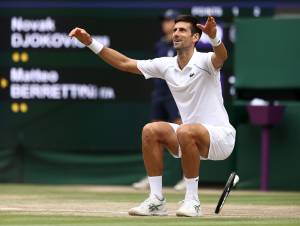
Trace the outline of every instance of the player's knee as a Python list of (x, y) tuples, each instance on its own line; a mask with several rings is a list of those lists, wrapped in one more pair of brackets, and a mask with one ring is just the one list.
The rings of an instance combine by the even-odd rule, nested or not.
[(155, 123), (147, 123), (143, 128), (142, 132), (142, 136), (143, 140), (144, 140), (148, 141), (157, 139), (158, 135), (157, 130)]
[(148, 139), (152, 137), (153, 133), (152, 123), (149, 123), (147, 124), (143, 127), (142, 134), (143, 139), (147, 138)]
[(177, 138), (180, 144), (184, 144), (190, 142), (193, 138), (193, 134), (191, 129), (189, 125), (183, 125), (179, 127), (176, 132)]

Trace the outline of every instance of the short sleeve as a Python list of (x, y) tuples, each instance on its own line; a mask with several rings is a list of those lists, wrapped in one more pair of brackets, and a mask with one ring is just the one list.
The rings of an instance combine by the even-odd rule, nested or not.
[(162, 72), (162, 66), (163, 62), (162, 58), (154, 58), (156, 59), (148, 60), (138, 60), (137, 62), (137, 66), (138, 68), (142, 73), (146, 79), (153, 78), (159, 78), (164, 79), (164, 76)]
[(217, 75), (219, 73), (220, 69), (215, 69), (212, 63), (212, 59), (211, 59), (213, 54), (215, 53), (212, 52), (208, 52), (207, 55), (206, 62), (209, 69), (212, 74)]

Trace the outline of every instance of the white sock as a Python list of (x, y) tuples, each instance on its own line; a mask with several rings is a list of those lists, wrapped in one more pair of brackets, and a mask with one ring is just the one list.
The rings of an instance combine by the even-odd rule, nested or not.
[(164, 198), (163, 197), (162, 192), (162, 176), (151, 176), (153, 177), (148, 176), (149, 183), (150, 187), (150, 196), (155, 196), (160, 199)]
[(186, 189), (185, 200), (192, 200), (190, 199), (198, 200), (199, 202), (198, 193), (198, 185), (199, 177), (193, 178), (188, 178), (184, 177), (184, 178), (186, 185)]

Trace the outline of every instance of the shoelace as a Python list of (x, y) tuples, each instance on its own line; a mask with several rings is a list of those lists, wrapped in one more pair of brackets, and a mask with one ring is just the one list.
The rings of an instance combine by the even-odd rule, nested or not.
[[(182, 200), (177, 203), (179, 204), (184, 204), (185, 202), (185, 200)], [(199, 201), (195, 200), (193, 201), (196, 201), (200, 203)]]
[(151, 202), (151, 197), (149, 197), (140, 205), (143, 206), (148, 206)]
[[(150, 206), (148, 205), (152, 203), (152, 201), (151, 197), (149, 197), (140, 205), (145, 206)], [(162, 202), (166, 199), (165, 198), (161, 199), (157, 198), (157, 199)]]
[(157, 199), (162, 202), (160, 203), (155, 204), (152, 199), (153, 198), (149, 197), (140, 205), (141, 208), (145, 208), (149, 210), (151, 212), (158, 210), (159, 210), (159, 209), (163, 204), (164, 198), (161, 200), (157, 198)]

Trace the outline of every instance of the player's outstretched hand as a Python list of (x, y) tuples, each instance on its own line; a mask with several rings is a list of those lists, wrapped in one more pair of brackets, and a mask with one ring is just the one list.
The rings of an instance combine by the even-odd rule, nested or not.
[(214, 17), (210, 16), (209, 16), (205, 24), (206, 25), (198, 24), (197, 25), (198, 29), (199, 28), (211, 38), (215, 38), (216, 36), (216, 31), (217, 33), (216, 27), (216, 23)]
[(77, 28), (75, 28), (69, 33), (69, 37), (73, 37), (77, 38), (80, 42), (87, 46), (88, 44), (89, 46), (92, 42), (92, 39), (89, 33), (87, 33), (84, 29), (76, 27)]

